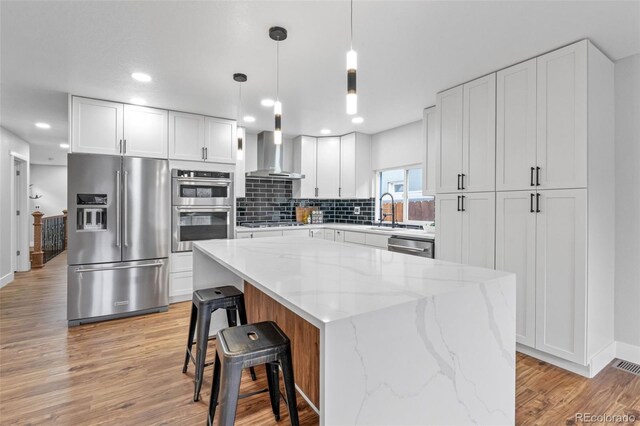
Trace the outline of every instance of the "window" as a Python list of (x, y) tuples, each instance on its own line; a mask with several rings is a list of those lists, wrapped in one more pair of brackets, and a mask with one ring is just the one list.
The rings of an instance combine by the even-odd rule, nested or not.
[[(410, 223), (420, 224), (426, 222), (435, 220), (435, 200), (433, 196), (426, 196), (422, 195), (422, 185), (423, 183), (421, 167), (405, 168), (380, 171), (377, 175), (377, 197), (376, 220), (380, 220), (380, 208), (382, 207), (383, 222), (392, 222), (391, 199), (388, 194), (392, 195), (395, 205), (395, 216), (398, 223)], [(380, 206), (380, 195), (385, 195)]]

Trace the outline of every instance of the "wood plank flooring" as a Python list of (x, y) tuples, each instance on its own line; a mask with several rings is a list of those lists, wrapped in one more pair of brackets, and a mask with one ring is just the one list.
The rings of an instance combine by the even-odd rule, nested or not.
[[(16, 280), (0, 290), (0, 425), (58, 424), (63, 425), (179, 425), (206, 424), (206, 413), (209, 394), (211, 368), (206, 370), (201, 402), (193, 403), (193, 365), (185, 376), (181, 372), (190, 306), (189, 302), (172, 305), (169, 312), (82, 326), (68, 329), (66, 325), (66, 257), (63, 253), (36, 271), (16, 274)], [(516, 416), (517, 425), (551, 425), (574, 424), (574, 413), (579, 412), (618, 414), (634, 414), (640, 420), (640, 378), (609, 366), (594, 379), (589, 380), (518, 353), (517, 363)], [(282, 419), (278, 423), (273, 419), (267, 395), (261, 395), (239, 401), (237, 425), (289, 425), (285, 404), (281, 406)], [(301, 425), (316, 425), (319, 417), (298, 397)], [(266, 388), (264, 371), (258, 370), (258, 382), (251, 382), (248, 375), (244, 377), (241, 392)]]

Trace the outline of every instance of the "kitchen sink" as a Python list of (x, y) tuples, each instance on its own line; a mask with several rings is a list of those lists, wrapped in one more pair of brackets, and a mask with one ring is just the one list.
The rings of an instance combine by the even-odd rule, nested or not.
[(399, 228), (382, 227), (374, 226), (370, 226), (369, 229), (374, 230), (390, 232), (399, 230)]

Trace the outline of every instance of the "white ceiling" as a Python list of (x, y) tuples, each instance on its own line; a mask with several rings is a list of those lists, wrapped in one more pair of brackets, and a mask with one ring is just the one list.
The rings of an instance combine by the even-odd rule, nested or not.
[[(420, 119), (422, 108), (434, 104), (436, 92), (587, 36), (613, 60), (640, 52), (640, 1), (435, 2), (358, 0), (354, 2), (354, 47), (358, 52), (359, 113), (366, 121), (356, 126), (345, 113), (346, 74), (344, 57), (349, 46), (349, 1), (342, 1), (106, 2), (1, 2), (0, 7), (1, 21), (1, 125), (39, 147), (31, 151), (34, 161), (60, 164), (65, 158), (57, 144), (67, 141), (67, 93), (126, 102), (133, 97), (143, 97), (150, 106), (236, 118), (238, 88), (231, 75), (236, 71), (248, 74), (249, 81), (243, 85), (244, 111), (258, 118), (249, 128), (255, 131), (272, 128), (271, 110), (260, 106), (259, 99), (275, 96), (275, 43), (267, 37), (268, 28), (277, 24), (288, 29), (290, 37), (281, 44), (281, 99), (283, 103), (283, 130), (287, 135), (318, 134), (321, 128), (330, 128), (335, 135), (355, 130), (373, 133)], [(129, 75), (135, 71), (147, 72), (154, 80), (147, 84), (136, 82)], [(52, 124), (51, 130), (36, 129), (33, 124), (39, 120)]]

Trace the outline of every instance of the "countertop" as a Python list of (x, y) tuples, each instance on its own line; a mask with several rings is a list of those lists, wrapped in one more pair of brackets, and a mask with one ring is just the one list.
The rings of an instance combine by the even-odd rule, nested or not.
[(278, 230), (316, 229), (332, 229), (366, 233), (387, 235), (389, 236), (394, 235), (411, 237), (425, 239), (435, 240), (435, 232), (429, 232), (419, 229), (393, 228), (383, 226), (379, 227), (375, 225), (360, 225), (336, 223), (326, 223), (320, 224), (293, 226), (266, 227), (264, 228), (253, 228), (242, 226), (237, 226), (236, 231), (241, 233), (246, 232), (260, 232)]
[(370, 247), (303, 237), (269, 237), (257, 239), (214, 240), (194, 243), (196, 249), (239, 277), (256, 285), (274, 299), (305, 317), (319, 327), (331, 322), (364, 314), (453, 292), (479, 291), (485, 285), (492, 282), (500, 283), (512, 274), (382, 250)]

